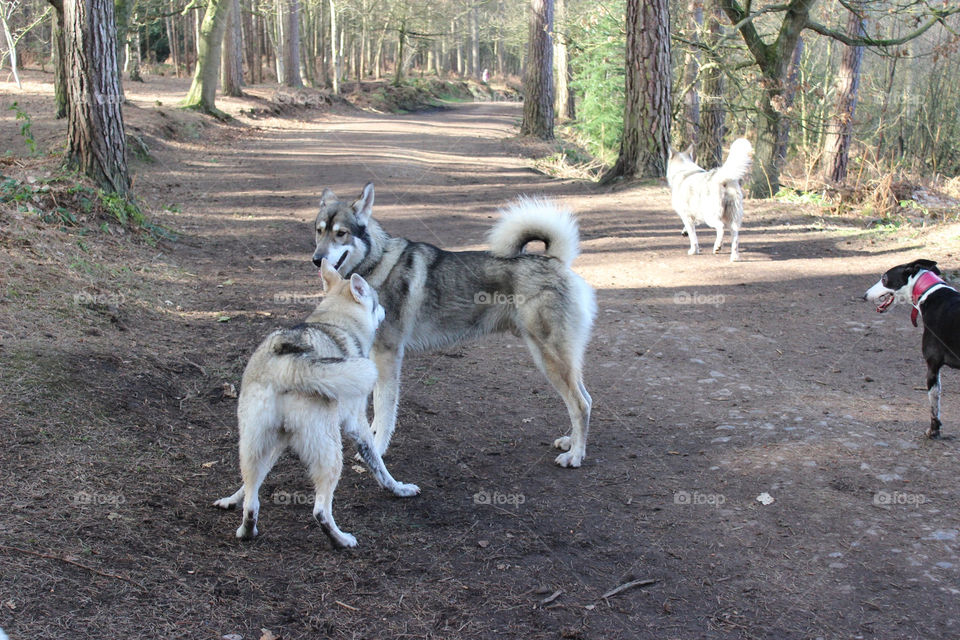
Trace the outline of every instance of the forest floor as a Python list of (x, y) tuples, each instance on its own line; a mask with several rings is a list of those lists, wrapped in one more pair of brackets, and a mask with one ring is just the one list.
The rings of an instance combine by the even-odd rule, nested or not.
[[(127, 129), (143, 138), (154, 160), (133, 162), (134, 186), (153, 222), (176, 232), (177, 240), (128, 231), (101, 218), (61, 227), (4, 203), (0, 215), (0, 475), (0, 624), (14, 639), (113, 638), (651, 638), (931, 638), (960, 636), (960, 512), (953, 488), (960, 449), (960, 375), (944, 373), (944, 440), (924, 439), (928, 413), (919, 336), (902, 304), (881, 315), (859, 297), (888, 267), (922, 256), (958, 267), (958, 225), (872, 229), (860, 218), (823, 217), (816, 208), (747, 200), (741, 262), (729, 263), (729, 254), (689, 256), (664, 183), (629, 183), (611, 189), (531, 171), (529, 158), (545, 150), (515, 137), (521, 109), (513, 103), (471, 103), (425, 113), (390, 116), (347, 108), (258, 114), (271, 91), (218, 103), (239, 118), (226, 125), (173, 107), (187, 81), (151, 77), (146, 84), (128, 84)], [(310, 225), (323, 187), (352, 199), (368, 180), (376, 183), (375, 215), (389, 232), (454, 249), (480, 249), (498, 207), (522, 192), (553, 197), (580, 215), (583, 251), (573, 268), (597, 289), (599, 311), (586, 361), (586, 383), (595, 401), (587, 458), (581, 469), (558, 469), (550, 443), (568, 428), (567, 413), (516, 337), (496, 336), (437, 353), (410, 355), (405, 363), (398, 429), (386, 461), (395, 477), (423, 488), (419, 498), (395, 500), (347, 464), (333, 504), (339, 525), (359, 539), (358, 549), (335, 552), (311, 518), (310, 486), (297, 460), (284, 456), (264, 484), (259, 539), (242, 543), (233, 538), (240, 516), (210, 506), (239, 485), (235, 393), (247, 357), (267, 331), (303, 320), (319, 295)], [(60, 145), (65, 125), (50, 118), (50, 77), (32, 73), (22, 94), (4, 83), (0, 93), (29, 111), (41, 150)], [(43, 183), (55, 160), (25, 156), (12, 111), (0, 111), (0, 145), (17, 153), (0, 163), (0, 173)], [(642, 583), (609, 596), (618, 585)]]

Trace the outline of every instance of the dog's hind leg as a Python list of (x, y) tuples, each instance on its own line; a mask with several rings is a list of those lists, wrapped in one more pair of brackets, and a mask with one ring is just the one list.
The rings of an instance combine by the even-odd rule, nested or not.
[(724, 233), (724, 227), (722, 223), (716, 228), (716, 238), (713, 249), (713, 254), (718, 254), (722, 246)]
[(580, 467), (585, 454), (592, 400), (583, 383), (581, 371), (573, 369), (573, 362), (580, 360), (570, 357), (574, 354), (564, 354), (553, 349), (553, 345), (527, 334), (524, 338), (537, 365), (564, 400), (571, 420), (571, 435), (555, 439), (554, 446), (565, 451), (556, 457), (555, 462), (562, 467)]
[(940, 420), (940, 398), (941, 394), (940, 371), (942, 364), (937, 364), (928, 362), (927, 384), (931, 415), (931, 421), (930, 426), (926, 432), (927, 438), (937, 438), (940, 434), (940, 429), (942, 424)]
[(358, 542), (354, 536), (340, 530), (335, 521), (332, 512), (333, 495), (340, 478), (343, 464), (342, 445), (337, 428), (336, 435), (324, 436), (332, 441), (331, 446), (320, 449), (309, 446), (303, 448), (299, 451), (301, 459), (308, 467), (315, 490), (315, 502), (313, 512), (314, 517), (335, 548), (356, 547)]
[(733, 222), (731, 225), (731, 254), (730, 261), (739, 261), (739, 240), (740, 222)]
[(344, 433), (355, 443), (358, 451), (358, 456), (365, 464), (380, 486), (399, 497), (409, 497), (418, 495), (421, 491), (417, 485), (398, 482), (391, 476), (384, 463), (382, 458), (377, 452), (369, 426), (366, 419), (364, 407), (353, 416), (348, 417), (343, 426)]
[(386, 452), (395, 429), (399, 397), (399, 388), (400, 374), (403, 357), (403, 347), (393, 348), (374, 345), (372, 356), (378, 371), (378, 379), (373, 392), (373, 398), (374, 416), (372, 428), (376, 450), (379, 456), (383, 456)]
[(236, 538), (248, 540), (258, 535), (257, 523), (259, 512), (259, 489), (264, 479), (276, 462), (283, 450), (282, 444), (275, 437), (267, 441), (255, 443), (261, 445), (254, 449), (252, 445), (241, 446), (240, 459), (241, 474), (243, 479), (243, 485), (233, 497), (243, 493), (243, 518), (241, 526), (236, 530)]

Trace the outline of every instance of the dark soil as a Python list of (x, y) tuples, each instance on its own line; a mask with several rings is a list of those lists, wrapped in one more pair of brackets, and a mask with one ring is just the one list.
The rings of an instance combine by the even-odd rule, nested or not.
[[(901, 306), (881, 316), (859, 298), (883, 270), (921, 255), (955, 268), (958, 226), (872, 231), (856, 220), (818, 217), (816, 210), (773, 202), (748, 201), (741, 263), (728, 263), (728, 254), (689, 256), (664, 185), (623, 185), (611, 191), (575, 181), (550, 180), (528, 168), (529, 145), (512, 137), (521, 112), (513, 103), (470, 104), (429, 114), (387, 116), (349, 110), (244, 116), (269, 94), (219, 104), (239, 118), (227, 125), (168, 107), (185, 88), (184, 80), (154, 79), (133, 89), (129, 123), (145, 134), (154, 162), (137, 161), (135, 186), (152, 221), (176, 231), (177, 242), (94, 220), (65, 228), (4, 204), (0, 214), (0, 426), (7, 445), (0, 450), (0, 625), (14, 638), (400, 638), (939, 638), (960, 634), (954, 603), (960, 586), (960, 517), (953, 494), (960, 426), (957, 375), (944, 374), (944, 440), (929, 441), (919, 335)], [(580, 214), (583, 254), (574, 266), (598, 291), (599, 310), (585, 380), (595, 402), (587, 459), (578, 470), (557, 468), (550, 443), (569, 427), (566, 411), (516, 338), (505, 335), (406, 360), (398, 429), (386, 461), (395, 477), (423, 488), (419, 498), (395, 500), (348, 464), (333, 505), (340, 527), (358, 536), (358, 549), (336, 552), (312, 520), (310, 486), (298, 462), (285, 455), (263, 485), (260, 537), (250, 544), (233, 538), (241, 517), (210, 505), (237, 487), (235, 394), (246, 359), (269, 329), (303, 319), (318, 293), (309, 223), (323, 186), (353, 198), (369, 179), (377, 183), (375, 214), (390, 232), (454, 249), (481, 248), (498, 206), (521, 193), (553, 196)], [(39, 73), (16, 98), (33, 111), (38, 139), (48, 148), (62, 136), (62, 125), (41, 115), (51, 90)], [(0, 170), (23, 179), (52, 170), (47, 160), (18, 159)], [(2, 140), (12, 148), (18, 138), (12, 116), (3, 114)], [(604, 598), (604, 594), (634, 580), (642, 583)]]

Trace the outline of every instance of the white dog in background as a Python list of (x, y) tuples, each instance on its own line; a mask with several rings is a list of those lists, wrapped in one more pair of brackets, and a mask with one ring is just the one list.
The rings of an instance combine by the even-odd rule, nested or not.
[(740, 138), (733, 142), (726, 161), (722, 166), (708, 171), (696, 164), (692, 158), (693, 145), (683, 152), (678, 152), (671, 148), (666, 177), (672, 193), (672, 204), (684, 224), (683, 234), (689, 236), (690, 244), (689, 255), (700, 254), (695, 225), (704, 223), (717, 231), (713, 252), (718, 254), (722, 244), (725, 227), (729, 227), (732, 234), (731, 261), (739, 260), (739, 233), (743, 216), (743, 193), (739, 182), (748, 172), (752, 162), (753, 148), (748, 139)]

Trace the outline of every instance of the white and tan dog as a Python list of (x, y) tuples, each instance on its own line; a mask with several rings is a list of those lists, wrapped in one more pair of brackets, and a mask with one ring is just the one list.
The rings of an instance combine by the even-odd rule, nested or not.
[(401, 498), (419, 494), (417, 485), (398, 483), (388, 472), (374, 443), (366, 416), (366, 401), (377, 379), (377, 370), (369, 355), (377, 326), (385, 317), (376, 292), (359, 274), (345, 280), (324, 260), (319, 269), (326, 295), (304, 323), (293, 328), (274, 331), (258, 347), (244, 370), (238, 403), (239, 455), (243, 485), (231, 496), (217, 500), (214, 505), (228, 510), (243, 503), (243, 520), (235, 536), (249, 540), (258, 534), (259, 486), (287, 446), (295, 451), (307, 468), (315, 488), (314, 516), (335, 547), (355, 547), (355, 537), (338, 529), (332, 514), (333, 493), (342, 472), (341, 429), (356, 444), (358, 453), (380, 485)]
[(693, 149), (692, 145), (685, 152), (678, 152), (671, 148), (667, 170), (667, 180), (671, 189), (673, 206), (684, 224), (683, 234), (689, 237), (690, 243), (689, 255), (700, 254), (700, 249), (695, 226), (704, 223), (717, 231), (713, 252), (718, 254), (722, 245), (725, 227), (729, 227), (731, 234), (731, 261), (739, 260), (739, 233), (743, 217), (743, 193), (739, 182), (748, 172), (752, 162), (753, 148), (746, 138), (738, 138), (731, 146), (727, 159), (722, 166), (709, 171), (702, 168), (694, 162), (691, 156)]

